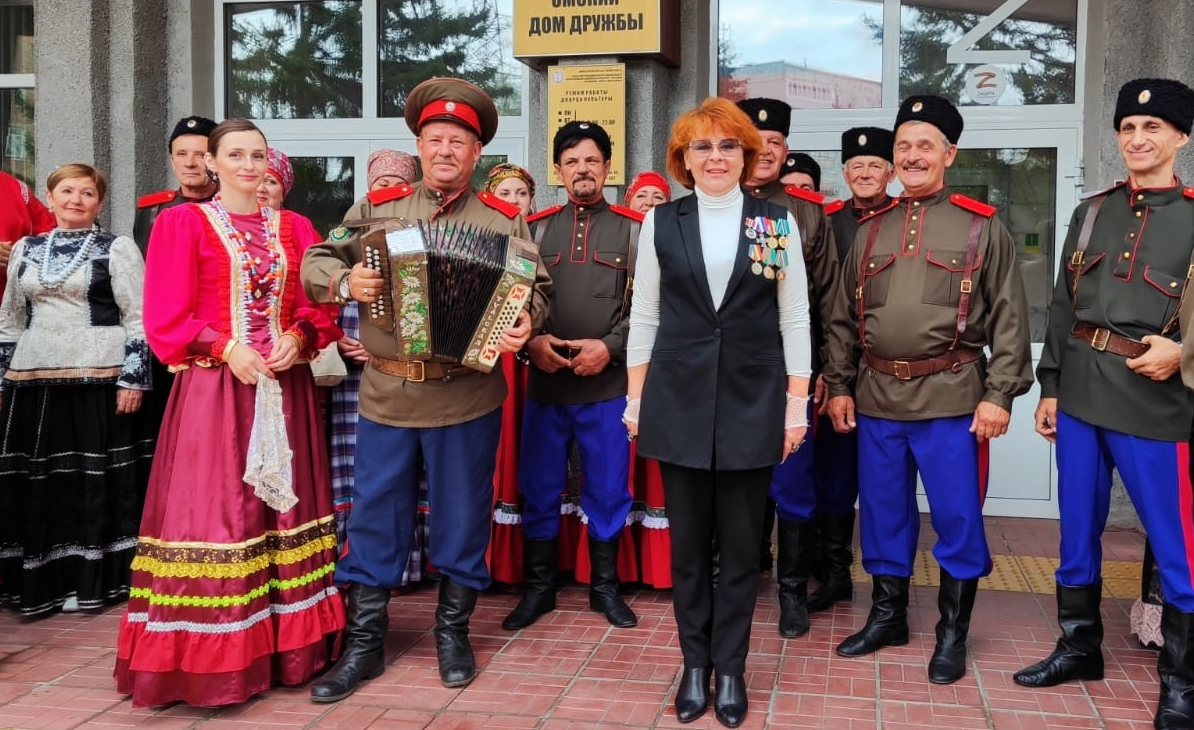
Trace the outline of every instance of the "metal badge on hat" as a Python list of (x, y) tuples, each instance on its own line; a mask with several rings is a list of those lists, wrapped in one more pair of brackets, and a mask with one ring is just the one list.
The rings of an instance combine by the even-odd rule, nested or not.
[(914, 113), (919, 113), (923, 108), (923, 102), (917, 101), (912, 105), (911, 110)]
[(867, 143), (867, 138), (865, 134), (860, 134), (858, 138), (858, 146), (865, 146)]
[(765, 122), (768, 117), (768, 112), (764, 109), (760, 109), (758, 112), (758, 120), (761, 122)]
[(456, 103), (452, 101), (446, 102), (444, 107), (446, 111), (451, 112), (456, 109)]
[(187, 120), (186, 125), (188, 128), (192, 128), (196, 127), (197, 123), (197, 122), (194, 118)]
[(1145, 104), (1149, 102), (1151, 98), (1151, 91), (1148, 89), (1144, 89), (1139, 93), (1138, 98), (1138, 103)]
[(590, 124), (583, 122), (578, 125), (579, 129), (584, 130), (586, 130), (590, 128)]

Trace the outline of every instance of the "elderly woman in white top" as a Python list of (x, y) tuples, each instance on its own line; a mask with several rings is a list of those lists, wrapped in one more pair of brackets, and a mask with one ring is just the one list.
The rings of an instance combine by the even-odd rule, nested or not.
[(29, 616), (42, 615), (58, 609), (96, 608), (129, 594), (129, 573), (153, 448), (138, 413), (143, 391), (150, 386), (149, 353), (142, 325), (143, 260), (133, 239), (109, 234), (94, 226), (108, 186), (102, 172), (88, 165), (69, 164), (55, 170), (47, 181), (47, 200), (58, 225), (47, 235), (24, 237), (13, 247), (0, 313), (0, 603)]
[[(774, 466), (796, 450), (804, 439), (811, 358), (806, 279), (796, 225), (785, 208), (744, 195), (741, 187), (762, 145), (751, 120), (730, 101), (710, 98), (675, 122), (668, 148), (668, 172), (696, 194), (653, 208), (642, 224), (628, 346), (628, 392), (625, 418), (629, 435), (639, 439), (638, 454), (660, 461), (672, 536), (673, 603), (685, 665), (675, 703), (678, 720), (692, 722), (707, 709), (710, 669), (716, 670), (715, 715), (724, 726), (737, 727), (746, 715), (745, 663), (757, 590), (758, 552), (765, 500)], [(711, 581), (711, 544), (716, 537), (720, 551), (720, 579), (715, 593)]]

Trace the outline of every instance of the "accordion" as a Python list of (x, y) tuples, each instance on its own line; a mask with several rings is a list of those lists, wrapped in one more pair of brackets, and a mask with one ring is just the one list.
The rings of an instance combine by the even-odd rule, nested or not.
[(430, 223), (393, 219), (361, 238), (363, 264), (381, 273), (383, 278), (382, 295), (368, 306), (367, 319), (374, 326), (394, 334), (397, 360), (450, 360), (483, 372), (490, 372), (499, 361), (498, 341), (503, 330), (512, 326), (532, 295), (539, 254), (536, 244), (513, 236), (455, 222)]

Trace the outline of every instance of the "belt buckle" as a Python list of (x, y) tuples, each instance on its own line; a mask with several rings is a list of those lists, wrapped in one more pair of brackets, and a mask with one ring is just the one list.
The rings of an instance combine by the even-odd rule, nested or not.
[(904, 380), (910, 380), (912, 379), (910, 364), (907, 360), (894, 360), (893, 363), (894, 374), (897, 379)]
[[(406, 362), (406, 379), (411, 382), (420, 383), (426, 381), (426, 373), (425, 362), (420, 360)], [(417, 375), (411, 373), (417, 371)]]
[(972, 294), (972, 279), (965, 278), (960, 281), (960, 293), (965, 294)]
[(1097, 351), (1104, 352), (1107, 347), (1111, 333), (1108, 329), (1102, 328), (1096, 328), (1090, 339), (1091, 347)]

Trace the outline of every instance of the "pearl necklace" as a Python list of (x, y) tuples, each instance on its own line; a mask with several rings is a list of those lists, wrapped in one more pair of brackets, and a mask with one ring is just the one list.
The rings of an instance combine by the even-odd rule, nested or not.
[(79, 247), (71, 257), (66, 266), (56, 275), (51, 275), (50, 266), (56, 239), (59, 232), (58, 228), (53, 229), (45, 241), (45, 248), (39, 270), (39, 281), (45, 288), (53, 290), (58, 288), (78, 270), (89, 257), (93, 243), (96, 237), (97, 229), (93, 226)]
[(249, 326), (249, 318), (253, 316), (267, 318), (277, 311), (279, 296), (277, 284), (281, 266), (280, 262), (281, 254), (276, 233), (273, 229), (271, 211), (268, 207), (260, 207), (259, 211), (262, 218), (264, 245), (267, 252), (268, 267), (264, 273), (260, 269), (262, 260), (253, 256), (247, 245), (248, 235), (236, 228), (219, 195), (215, 195), (210, 203), (226, 236), (234, 242), (240, 264), (241, 314), (242, 333), (247, 333)]

